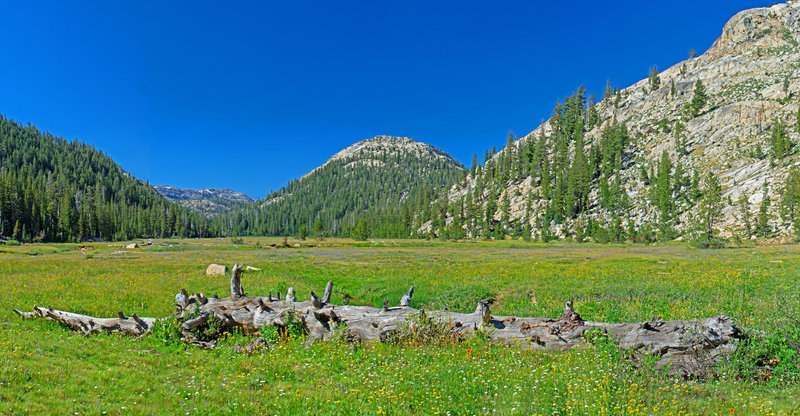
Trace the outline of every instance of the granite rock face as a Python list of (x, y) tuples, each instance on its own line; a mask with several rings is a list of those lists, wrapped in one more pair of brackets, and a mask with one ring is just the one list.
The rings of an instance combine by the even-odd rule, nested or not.
[[(620, 180), (631, 204), (631, 214), (623, 219), (625, 226), (630, 220), (636, 225), (657, 220), (657, 211), (649, 201), (648, 190), (641, 173), (643, 167), (655, 166), (665, 150), (674, 164), (679, 164), (690, 173), (696, 169), (702, 175), (710, 170), (717, 175), (722, 186), (724, 207), (720, 227), (721, 236), (730, 236), (743, 225), (737, 203), (742, 195), (749, 200), (753, 219), (764, 196), (762, 191), (765, 181), (768, 186), (770, 225), (781, 235), (791, 234), (794, 230), (779, 214), (780, 191), (790, 168), (800, 163), (797, 153), (779, 160), (751, 157), (758, 146), (768, 153), (771, 127), (781, 121), (794, 144), (800, 144), (800, 126), (795, 126), (800, 93), (800, 3), (793, 1), (788, 3), (742, 11), (729, 20), (716, 42), (703, 54), (678, 63), (659, 73), (660, 87), (652, 92), (647, 77), (622, 90), (619, 101), (609, 99), (598, 102), (596, 108), (603, 122), (585, 134), (586, 152), (593, 141), (599, 140), (604, 127), (613, 120), (625, 122), (634, 141), (627, 150), (632, 156), (621, 172)], [(509, 181), (498, 201), (509, 195), (512, 220), (524, 218), (528, 192), (537, 192), (537, 185), (529, 178)], [(708, 103), (697, 117), (692, 117), (686, 107), (692, 99), (695, 83), (702, 80), (709, 98)], [(698, 208), (684, 206), (677, 209), (680, 214), (674, 227), (679, 231), (687, 231)], [(475, 187), (475, 177), (469, 176), (466, 181), (452, 186), (447, 199), (457, 200)], [(515, 143), (516, 146), (552, 131), (548, 121)], [(611, 215), (592, 203), (592, 208), (582, 216), (602, 221), (610, 221)], [(532, 202), (534, 214), (544, 212), (545, 200)], [(554, 229), (557, 234), (572, 225), (568, 222)], [(599, 198), (595, 190), (590, 197), (596, 202)], [(675, 132), (678, 124), (683, 126), (682, 132)], [(494, 158), (503, 157), (501, 151)]]
[(196, 200), (213, 200), (217, 199), (222, 200), (238, 202), (254, 202), (254, 199), (242, 193), (236, 192), (230, 189), (222, 189), (208, 188), (200, 190), (181, 188), (163, 185), (154, 185), (153, 188), (163, 196), (173, 201)]

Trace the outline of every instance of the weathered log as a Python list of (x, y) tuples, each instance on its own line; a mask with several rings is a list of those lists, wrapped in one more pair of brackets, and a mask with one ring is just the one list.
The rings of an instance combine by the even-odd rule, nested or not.
[(333, 284), (332, 280), (329, 280), (326, 285), (325, 291), (322, 299), (322, 303), (326, 304), (330, 302), (330, 300), (332, 293)]
[(232, 272), (231, 287), (231, 296), (235, 297), (244, 296), (244, 292), (241, 283), (242, 265), (238, 264), (234, 264)]
[(322, 308), (324, 305), (323, 301), (317, 296), (313, 290), (310, 291), (312, 305), (316, 308)]
[(117, 318), (99, 318), (57, 310), (50, 308), (42, 308), (34, 305), (33, 312), (22, 312), (16, 309), (13, 311), (25, 319), (29, 319), (42, 318), (55, 321), (71, 329), (82, 333), (86, 335), (102, 332), (110, 333), (116, 332), (133, 335), (141, 335), (149, 333), (152, 329), (152, 325), (157, 320), (154, 318), (140, 318), (134, 313), (131, 318), (125, 317), (123, 313), (119, 312)]
[(403, 295), (400, 301), (400, 306), (409, 307), (410, 305), (411, 299), (413, 295), (414, 291), (414, 286), (411, 286), (411, 287), (407, 293)]
[[(724, 316), (697, 320), (663, 321), (659, 318), (646, 322), (626, 323), (587, 322), (576, 312), (572, 300), (566, 303), (564, 313), (557, 319), (505, 316), (492, 316), (488, 302), (479, 300), (473, 313), (458, 313), (445, 310), (428, 312), (410, 307), (414, 286), (401, 298), (400, 307), (390, 307), (387, 298), (381, 308), (350, 305), (333, 305), (329, 303), (332, 292), (332, 281), (327, 283), (324, 296), (320, 298), (311, 290), (311, 300), (298, 302), (293, 288), (289, 288), (285, 300), (268, 297), (246, 296), (241, 287), (241, 266), (236, 264), (231, 282), (231, 296), (226, 298), (207, 298), (202, 294), (188, 295), (185, 289), (176, 295), (177, 316), (185, 320), (182, 324), (184, 341), (206, 348), (214, 348), (214, 340), (200, 339), (192, 332), (203, 328), (213, 316), (227, 329), (238, 328), (252, 333), (265, 326), (286, 327), (293, 318), (299, 320), (308, 336), (308, 341), (331, 339), (337, 335), (336, 330), (344, 325), (344, 335), (351, 341), (390, 341), (404, 329), (415, 332), (417, 324), (426, 320), (413, 317), (425, 316), (435, 322), (447, 323), (452, 336), (460, 338), (479, 332), (498, 342), (525, 348), (553, 351), (563, 351), (586, 344), (595, 332), (606, 334), (620, 347), (630, 351), (634, 359), (648, 355), (657, 357), (656, 368), (669, 368), (669, 374), (702, 375), (713, 365), (735, 350), (736, 340), (743, 337), (731, 318)], [(35, 306), (33, 312), (13, 311), (24, 319), (43, 318), (53, 320), (86, 335), (97, 332), (118, 332), (135, 335), (148, 334), (152, 329), (155, 318), (139, 318), (135, 313), (129, 318), (119, 312), (117, 318), (97, 318)]]

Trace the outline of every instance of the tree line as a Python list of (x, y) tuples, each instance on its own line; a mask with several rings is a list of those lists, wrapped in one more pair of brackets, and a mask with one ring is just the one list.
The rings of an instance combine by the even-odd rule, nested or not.
[(220, 231), (212, 221), (162, 197), (146, 183), (141, 182), (125, 172), (108, 156), (91, 146), (75, 140), (70, 141), (41, 131), (29, 124), (25, 126), (0, 115), (0, 237), (22, 241), (46, 241), (63, 242), (95, 239), (120, 240), (143, 237), (201, 237), (219, 235)]

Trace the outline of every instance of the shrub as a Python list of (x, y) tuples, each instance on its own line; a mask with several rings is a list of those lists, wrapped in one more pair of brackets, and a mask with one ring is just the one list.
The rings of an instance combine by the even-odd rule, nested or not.
[(411, 315), (405, 320), (398, 330), (391, 335), (386, 341), (399, 344), (408, 345), (444, 345), (462, 341), (463, 337), (461, 333), (453, 330), (452, 322), (444, 321), (439, 321), (426, 314), (422, 311)]
[(183, 345), (182, 337), (179, 319), (175, 316), (156, 320), (153, 326), (151, 337), (168, 346)]

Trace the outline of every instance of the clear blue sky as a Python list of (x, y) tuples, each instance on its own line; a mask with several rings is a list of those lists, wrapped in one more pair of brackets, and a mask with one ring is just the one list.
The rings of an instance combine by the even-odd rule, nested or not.
[(616, 86), (627, 86), (645, 77), (651, 65), (664, 69), (687, 57), (691, 47), (702, 53), (713, 43), (727, 20), (740, 10), (771, 5), (773, 1), (582, 1), (560, 2), (518, 1), (325, 1), (237, 2), (63, 1), (1, 1), (0, 114), (68, 138), (77, 138), (106, 152), (129, 172), (152, 183), (194, 188), (231, 188), (259, 198), (322, 163), (341, 148), (378, 134), (406, 136), (440, 147), (468, 166), (473, 154), (504, 143), (509, 129), (521, 135), (530, 131), (550, 115), (556, 100), (570, 94), (581, 84), (599, 97), (608, 78)]

